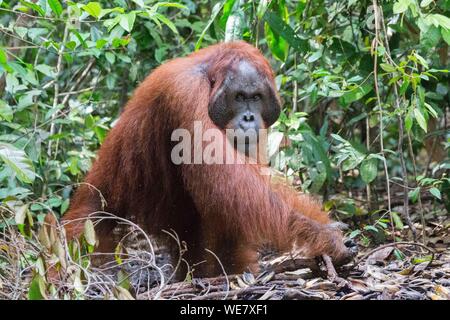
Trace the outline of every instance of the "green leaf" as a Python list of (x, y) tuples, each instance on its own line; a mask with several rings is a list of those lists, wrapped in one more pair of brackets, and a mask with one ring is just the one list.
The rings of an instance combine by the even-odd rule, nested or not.
[(54, 78), (56, 74), (53, 67), (44, 64), (40, 64), (36, 66), (35, 65), (35, 69), (39, 71), (49, 77)]
[(441, 33), (444, 40), (449, 46), (450, 44), (450, 29), (441, 28)]
[(96, 48), (98, 49), (102, 49), (108, 42), (108, 41), (104, 39), (100, 39), (96, 41)]
[(218, 2), (220, 3), (216, 3), (213, 8), (211, 13), (211, 17), (207, 24), (200, 35), (200, 36), (195, 46), (195, 50), (197, 51), (201, 46), (203, 39), (207, 31), (210, 27), (214, 21), (216, 19), (224, 4), (224, 2)]
[(89, 219), (87, 219), (84, 226), (84, 237), (86, 241), (89, 245), (94, 246), (96, 243), (96, 237), (93, 222)]
[(154, 5), (157, 7), (172, 7), (182, 9), (189, 9), (184, 5), (179, 3), (171, 2), (159, 2)]
[(26, 205), (22, 205), (15, 207), (14, 208), (15, 214), (14, 219), (16, 224), (19, 225), (24, 225), (28, 210), (28, 204), (24, 204)]
[(305, 142), (313, 147), (314, 153), (318, 160), (322, 162), (325, 168), (326, 176), (327, 179), (330, 180), (332, 176), (332, 173), (331, 164), (326, 151), (324, 147), (320, 142), (320, 137), (318, 137), (314, 136), (312, 132), (304, 131), (306, 132), (302, 132), (305, 139)]
[(381, 63), (380, 66), (383, 70), (387, 72), (392, 73), (396, 71), (396, 68), (393, 66), (389, 64), (383, 63)]
[(13, 119), (13, 112), (12, 108), (5, 102), (6, 101), (0, 100), (0, 119), (3, 119), (9, 122)]
[(420, 4), (421, 7), (426, 7), (430, 5), (434, 0), (422, 0)]
[(127, 274), (124, 270), (120, 270), (117, 277), (119, 286), (127, 290), (130, 290), (131, 286), (130, 281), (130, 275)]
[(413, 117), (412, 117), (410, 112), (408, 112), (405, 118), (405, 127), (408, 133), (409, 131), (410, 133), (413, 123)]
[(415, 118), (420, 127), (426, 132), (427, 132), (427, 124), (425, 119), (421, 111), (417, 108), (416, 107), (413, 111)]
[[(219, 20), (219, 24), (221, 28), (225, 28), (226, 25), (229, 17), (233, 12), (234, 7), (236, 2), (236, 0), (227, 0), (224, 2), (223, 9), (223, 13), (220, 19)], [(240, 1), (238, 0), (237, 0), (239, 5)]]
[(272, 54), (274, 55), (274, 57), (283, 62), (287, 59), (289, 47), (288, 43), (286, 42), (284, 38), (275, 33), (267, 23), (265, 23), (264, 27), (265, 31), (265, 35), (266, 41)]
[(107, 60), (110, 64), (114, 64), (115, 60), (115, 55), (111, 52), (107, 52), (106, 51), (105, 56)]
[(286, 23), (283, 20), (280, 16), (275, 13), (271, 11), (266, 11), (263, 18), (265, 22), (269, 25), (272, 31), (285, 40), (291, 46), (297, 51), (302, 53), (307, 52), (309, 47), (307, 40), (299, 38), (296, 32)]
[(429, 113), (430, 114), (435, 118), (439, 117), (438, 116), (438, 114), (431, 105), (425, 102), (424, 105), (427, 109)]
[(398, 213), (393, 211), (391, 213), (395, 228), (399, 230), (402, 230), (404, 226), (403, 222), (402, 222), (401, 218)]
[(420, 187), (416, 187), (416, 188), (408, 192), (408, 196), (410, 200), (414, 203), (417, 202), (418, 198), (420, 194)]
[(168, 27), (176, 34), (178, 34), (178, 31), (175, 25), (165, 16), (161, 14), (157, 13), (154, 16), (160, 21), (166, 25)]
[(401, 86), (399, 92), (400, 95), (403, 95), (406, 91), (408, 88), (410, 84), (410, 83), (409, 79), (405, 78), (404, 78)]
[(438, 25), (446, 29), (450, 29), (450, 18), (446, 16), (439, 14), (433, 14), (433, 17), (436, 22), (437, 20)]
[(134, 12), (129, 12), (131, 13), (121, 15), (121, 17), (119, 23), (122, 28), (129, 32), (133, 29), (134, 24), (136, 16), (136, 13)]
[(139, 7), (144, 8), (145, 6), (145, 4), (143, 0), (131, 0), (139, 6)]
[(354, 230), (350, 233), (349, 238), (352, 239), (361, 234), (361, 230)]
[(7, 56), (6, 51), (4, 48), (0, 47), (0, 64), (6, 64), (8, 60)]
[(98, 18), (100, 15), (102, 9), (100, 3), (96, 2), (90, 2), (87, 4), (82, 6), (81, 8), (90, 15), (96, 18)]
[(34, 167), (33, 166), (31, 160), (29, 160), (24, 151), (17, 148), (9, 144), (4, 143), (0, 143), (0, 157), (5, 163), (16, 175), (19, 180), (25, 183), (31, 183), (34, 181), (35, 177)]
[(319, 50), (314, 53), (307, 59), (308, 63), (312, 63), (316, 61), (322, 57), (322, 50)]
[(405, 12), (408, 8), (411, 2), (410, 0), (401, 0), (393, 4), (393, 11), (395, 14), (399, 14)]
[(60, 4), (59, 0), (49, 0), (47, 1), (51, 9), (55, 14), (58, 18), (60, 16), (63, 10), (61, 3)]
[(257, 9), (257, 15), (258, 19), (262, 19), (264, 15), (267, 10), (268, 7), (271, 2), (271, 0), (260, 0)]
[(378, 229), (374, 226), (372, 225), (368, 225), (364, 227), (364, 230), (370, 231), (374, 231), (374, 232), (378, 233)]
[(442, 200), (441, 194), (440, 190), (435, 187), (432, 188), (428, 191), (435, 197), (440, 200)]
[(377, 171), (378, 159), (374, 158), (368, 158), (364, 160), (363, 160), (360, 167), (360, 172), (362, 180), (367, 184), (371, 183), (376, 177), (377, 175)]
[(60, 212), (62, 214), (66, 212), (69, 207), (70, 201), (70, 199), (65, 199), (62, 203), (61, 205)]
[(28, 1), (20, 1), (22, 4), (31, 9), (37, 12), (41, 16), (45, 16), (45, 10), (36, 3), (35, 3)]
[(45, 284), (43, 278), (38, 274), (36, 274), (31, 282), (30, 287), (28, 293), (28, 299), (31, 300), (41, 300), (45, 299)]
[(343, 94), (339, 99), (341, 105), (347, 105), (362, 98), (373, 90), (373, 87), (371, 83), (366, 83), (362, 85)]

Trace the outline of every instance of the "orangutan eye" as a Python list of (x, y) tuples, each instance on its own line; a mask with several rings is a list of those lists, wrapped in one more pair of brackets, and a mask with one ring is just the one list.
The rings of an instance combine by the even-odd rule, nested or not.
[(241, 102), (245, 100), (245, 98), (243, 94), (239, 93), (236, 95), (236, 96), (235, 100)]

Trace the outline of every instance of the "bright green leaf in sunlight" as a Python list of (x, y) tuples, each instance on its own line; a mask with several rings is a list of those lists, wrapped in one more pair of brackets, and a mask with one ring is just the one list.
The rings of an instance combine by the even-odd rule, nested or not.
[(450, 29), (450, 18), (444, 15), (438, 14), (433, 14), (434, 19), (441, 27), (446, 29)]
[(393, 12), (396, 14), (404, 13), (408, 8), (411, 3), (412, 0), (400, 0), (395, 3), (394, 2), (393, 8)]
[(223, 9), (223, 13), (219, 20), (219, 26), (220, 24), (221, 28), (225, 28), (227, 22), (229, 17), (232, 13), (236, 3), (237, 1), (239, 5), (240, 0), (227, 0), (224, 2)]
[(26, 155), (24, 151), (19, 149), (9, 144), (4, 143), (0, 143), (0, 157), (4, 162), (8, 166), (9, 166), (16, 175), (19, 180), (25, 183), (32, 183), (35, 178), (35, 173), (33, 165), (31, 161)]
[(37, 12), (41, 16), (45, 16), (45, 12), (43, 8), (38, 4), (30, 1), (20, 1), (21, 3), (22, 4), (31, 9)]
[(134, 12), (129, 12), (129, 13), (121, 15), (120, 21), (119, 23), (122, 28), (129, 32), (133, 29), (134, 24), (136, 16), (136, 13)]
[(61, 3), (60, 4), (59, 0), (48, 0), (48, 3), (51, 9), (55, 14), (55, 15), (59, 17), (61, 14), (63, 10)]
[(420, 6), (422, 7), (426, 7), (430, 5), (433, 1), (436, 1), (434, 0), (423, 0), (420, 2)]
[(98, 18), (100, 15), (102, 9), (101, 6), (98, 2), (90, 2), (87, 4), (82, 6), (81, 8), (90, 15), (96, 18)]
[(8, 60), (6, 52), (4, 48), (0, 47), (0, 64), (6, 64)]
[(155, 5), (155, 6), (160, 7), (170, 7), (182, 9), (186, 9), (188, 8), (184, 5), (179, 3), (171, 2), (157, 2)]

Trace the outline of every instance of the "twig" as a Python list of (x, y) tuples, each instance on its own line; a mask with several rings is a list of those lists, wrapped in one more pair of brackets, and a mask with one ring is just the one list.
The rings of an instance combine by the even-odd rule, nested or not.
[[(413, 169), (414, 181), (414, 187), (416, 188), (418, 187), (417, 176), (417, 169), (415, 159), (415, 157), (412, 145), (412, 141), (410, 133), (407, 133), (409, 152), (411, 157)], [(424, 208), (422, 204), (422, 198), (419, 190), (418, 197), (418, 201), (420, 213), (419, 214), (421, 219), (422, 229), (422, 243), (425, 244), (426, 242), (426, 234), (425, 227), (426, 227), (424, 215)]]
[(358, 264), (365, 260), (368, 257), (374, 253), (385, 248), (390, 247), (396, 247), (406, 245), (416, 246), (421, 247), (429, 251), (432, 255), (432, 256), (428, 265), (427, 266), (434, 260), (435, 251), (431, 248), (427, 247), (427, 246), (420, 243), (414, 242), (400, 241), (402, 242), (397, 242), (384, 245), (378, 247), (372, 250), (365, 254), (356, 261), (355, 264)]
[(386, 186), (388, 206), (388, 210), (390, 218), (391, 226), (391, 230), (393, 239), (395, 242), (395, 230), (392, 212), (391, 203), (391, 198), (388, 167), (385, 153), (384, 148), (384, 142), (383, 135), (384, 131), (383, 122), (383, 110), (379, 91), (378, 82), (378, 74), (377, 70), (378, 66), (378, 55), (379, 33), (380, 17), (379, 8), (376, 0), (372, 0), (374, 9), (375, 19), (375, 37), (372, 44), (372, 50), (374, 58), (374, 83), (377, 101), (379, 108), (380, 135), (380, 153), (382, 154), (383, 158), (384, 169), (386, 178)]
[[(229, 291), (228, 290), (227, 298), (228, 296), (232, 297), (241, 295), (254, 292), (255, 291), (266, 290), (266, 291), (271, 288), (270, 287), (264, 286), (252, 286), (254, 287), (250, 287), (241, 289), (237, 289)], [(206, 300), (217, 299), (223, 296), (223, 292), (217, 291), (219, 292), (214, 292), (193, 298), (193, 300)]]
[(71, 91), (59, 93), (59, 96), (62, 96), (73, 95), (89, 91), (93, 90), (96, 87), (89, 87), (87, 88), (86, 88), (74, 91)]
[(208, 249), (204, 249), (209, 253), (212, 254), (218, 262), (221, 267), (223, 273), (226, 280), (226, 293), (224, 298), (222, 299), (225, 300), (226, 300), (229, 294), (230, 288), (229, 280), (227, 274), (223, 265), (220, 260), (215, 253)]
[[(58, 105), (59, 83), (59, 76), (61, 71), (63, 54), (65, 45), (65, 43), (67, 39), (69, 29), (69, 25), (70, 24), (66, 23), (64, 29), (63, 39), (62, 40), (62, 44), (58, 52), (58, 56), (56, 68), (56, 73), (54, 79), (55, 80), (54, 85), (54, 93), (53, 104), (52, 109), (54, 110)], [(51, 122), (49, 135), (52, 136), (55, 132), (55, 125), (54, 118), (56, 117), (56, 113), (55, 111), (52, 115), (52, 122)], [(52, 140), (50, 140), (48, 146), (47, 153), (50, 157), (51, 155), (52, 144)]]
[(349, 285), (348, 281), (340, 277), (339, 276), (333, 264), (331, 257), (327, 255), (322, 255), (322, 258), (325, 264), (327, 271), (327, 276), (330, 281), (334, 283), (339, 287), (347, 286)]
[[(402, 176), (404, 187), (403, 202), (403, 217), (406, 221), (411, 230), (413, 236), (413, 240), (416, 241), (417, 237), (416, 231), (411, 219), (409, 212), (408, 190), (408, 179), (406, 166), (405, 159), (403, 151), (404, 129), (404, 124), (401, 112), (398, 116), (399, 131), (398, 154), (402, 171)], [(392, 59), (388, 40), (387, 35), (386, 26), (385, 26), (383, 13), (381, 10), (380, 16), (384, 34), (385, 52), (385, 58), (393, 64), (395, 64)], [(394, 92), (395, 102), (395, 106), (397, 110), (401, 110), (400, 103), (400, 98), (398, 93), (397, 82), (394, 82), (393, 86)]]
[(334, 281), (338, 276), (337, 272), (332, 262), (331, 258), (327, 255), (322, 255), (322, 258), (324, 262), (327, 269), (327, 274), (328, 278), (332, 281)]

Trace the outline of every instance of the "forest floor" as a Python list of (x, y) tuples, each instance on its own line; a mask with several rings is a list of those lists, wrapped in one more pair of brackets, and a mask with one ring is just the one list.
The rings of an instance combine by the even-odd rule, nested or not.
[(264, 272), (258, 275), (247, 273), (204, 279), (195, 279), (189, 282), (172, 283), (161, 288), (157, 287), (137, 294), (137, 299), (193, 299), (197, 300), (214, 299), (270, 299), (274, 300), (293, 299), (323, 299), (356, 300), (381, 299), (385, 300), (402, 299), (413, 299), (450, 300), (450, 217), (446, 214), (427, 219), (425, 231), (420, 223), (413, 224), (418, 234), (425, 234), (427, 238), (414, 242), (409, 241), (411, 234), (407, 226), (402, 232), (396, 232), (396, 242), (391, 243), (386, 239), (382, 244), (365, 246), (358, 242), (359, 253), (352, 262), (337, 269), (322, 259), (309, 259), (291, 254), (265, 259), (261, 262)]
[[(216, 299), (248, 299), (252, 300), (313, 299), (365, 300), (370, 299), (431, 299), (435, 300), (450, 299), (450, 217), (445, 214), (435, 219), (428, 219), (425, 229), (426, 241), (410, 242), (410, 233), (406, 226), (402, 232), (396, 233), (396, 243), (387, 239), (379, 244), (366, 246), (360, 240), (358, 254), (352, 262), (336, 270), (327, 259), (309, 259), (292, 253), (280, 256), (266, 256), (261, 262), (263, 272), (257, 275), (247, 273), (209, 278), (195, 278), (180, 282), (174, 282), (172, 262), (166, 250), (153, 246), (153, 241), (144, 233), (144, 245), (133, 248), (123, 247), (120, 252), (113, 253), (116, 259), (99, 267), (93, 267), (74, 258), (71, 247), (63, 240), (63, 246), (46, 251), (41, 232), (33, 232), (26, 237), (13, 225), (0, 232), (0, 299), (193, 299), (197, 300)], [(64, 272), (58, 281), (51, 283), (45, 267), (56, 261), (65, 261)], [(422, 233), (422, 224), (415, 223), (418, 233)], [(91, 261), (96, 252), (87, 255)], [(131, 237), (131, 243), (140, 243)]]
[[(428, 250), (424, 245), (399, 242), (395, 244), (382, 245), (375, 249), (370, 249), (362, 251), (353, 262), (337, 270), (337, 274), (327, 268), (326, 264), (320, 262), (316, 259), (295, 258), (289, 255), (276, 258), (270, 262), (272, 271), (267, 271), (256, 276), (250, 273), (212, 278), (202, 279), (195, 279), (190, 282), (180, 282), (167, 285), (162, 290), (158, 287), (137, 295), (137, 299), (189, 299), (198, 300), (217, 299), (282, 300), (286, 299), (313, 300), (331, 299), (346, 300), (357, 300), (380, 299), (386, 300), (401, 299), (420, 300), (424, 299), (443, 300), (450, 299), (450, 250)], [(397, 247), (404, 256), (402, 260), (397, 259)]]

